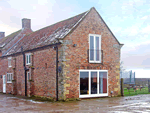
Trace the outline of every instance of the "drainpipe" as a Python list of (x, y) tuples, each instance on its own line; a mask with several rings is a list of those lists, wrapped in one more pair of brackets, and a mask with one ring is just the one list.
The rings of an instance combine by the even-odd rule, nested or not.
[(58, 58), (58, 46), (57, 45), (53, 47), (54, 49), (55, 51), (56, 49), (56, 101), (58, 101), (58, 61), (59, 63)]
[(26, 69), (27, 71), (25, 64), (25, 55), (23, 51), (23, 47), (21, 45), (21, 51), (23, 55), (23, 64), (24, 68), (25, 80), (25, 96), (27, 96), (27, 78), (26, 75), (27, 77), (26, 73)]

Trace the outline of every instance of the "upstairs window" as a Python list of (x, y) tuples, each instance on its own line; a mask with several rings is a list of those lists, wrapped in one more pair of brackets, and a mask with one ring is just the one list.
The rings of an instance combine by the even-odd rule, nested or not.
[(31, 53), (27, 53), (29, 54), (26, 54), (26, 65), (32, 64), (31, 63)]
[(11, 59), (13, 58), (9, 57), (8, 60), (8, 67), (12, 67), (11, 64)]
[(12, 83), (13, 78), (13, 74), (11, 73), (7, 73), (7, 83)]
[(91, 34), (89, 34), (89, 62), (92, 63), (101, 63), (101, 35)]

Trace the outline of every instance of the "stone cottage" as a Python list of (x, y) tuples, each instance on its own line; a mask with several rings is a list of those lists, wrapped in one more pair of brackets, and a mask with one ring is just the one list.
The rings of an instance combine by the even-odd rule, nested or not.
[(100, 97), (109, 96), (113, 95), (116, 96), (120, 95), (120, 55), (122, 44), (118, 41), (94, 7), (88, 11), (73, 17), (54, 24), (33, 32), (31, 29), (31, 20), (26, 18), (22, 19), (22, 29), (13, 33), (6, 37), (4, 32), (0, 32), (0, 92), (7, 93), (16, 94), (14, 95), (31, 96), (33, 95), (49, 97), (60, 100), (65, 100), (71, 98), (83, 98)]

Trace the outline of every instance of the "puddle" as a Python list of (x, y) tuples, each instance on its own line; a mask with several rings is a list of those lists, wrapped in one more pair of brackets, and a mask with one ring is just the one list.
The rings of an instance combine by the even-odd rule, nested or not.
[(23, 112), (33, 113), (34, 112), (45, 113), (54, 112), (61, 113), (67, 113), (71, 112), (76, 113), (86, 113), (88, 112), (93, 113), (97, 112), (104, 113), (128, 113), (139, 112), (146, 113), (150, 112), (150, 95), (145, 95), (126, 97), (107, 98), (100, 99), (102, 98), (92, 99), (85, 99), (80, 101), (74, 102), (76, 101), (64, 102), (46, 102), (36, 101), (31, 99), (27, 99), (14, 97), (7, 95), (1, 95), (0, 93), (0, 112), (22, 113)]

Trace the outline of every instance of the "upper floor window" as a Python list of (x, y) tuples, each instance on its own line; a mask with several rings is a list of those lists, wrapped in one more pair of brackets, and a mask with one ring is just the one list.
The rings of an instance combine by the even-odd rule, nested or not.
[(89, 62), (92, 63), (101, 63), (101, 35), (91, 34), (89, 34)]
[(11, 73), (7, 73), (7, 83), (12, 83), (13, 78), (13, 74)]
[(26, 65), (32, 64), (31, 63), (31, 53), (27, 53), (29, 54), (26, 54)]
[(13, 67), (11, 65), (11, 61), (12, 57), (9, 57), (8, 60), (8, 67)]

